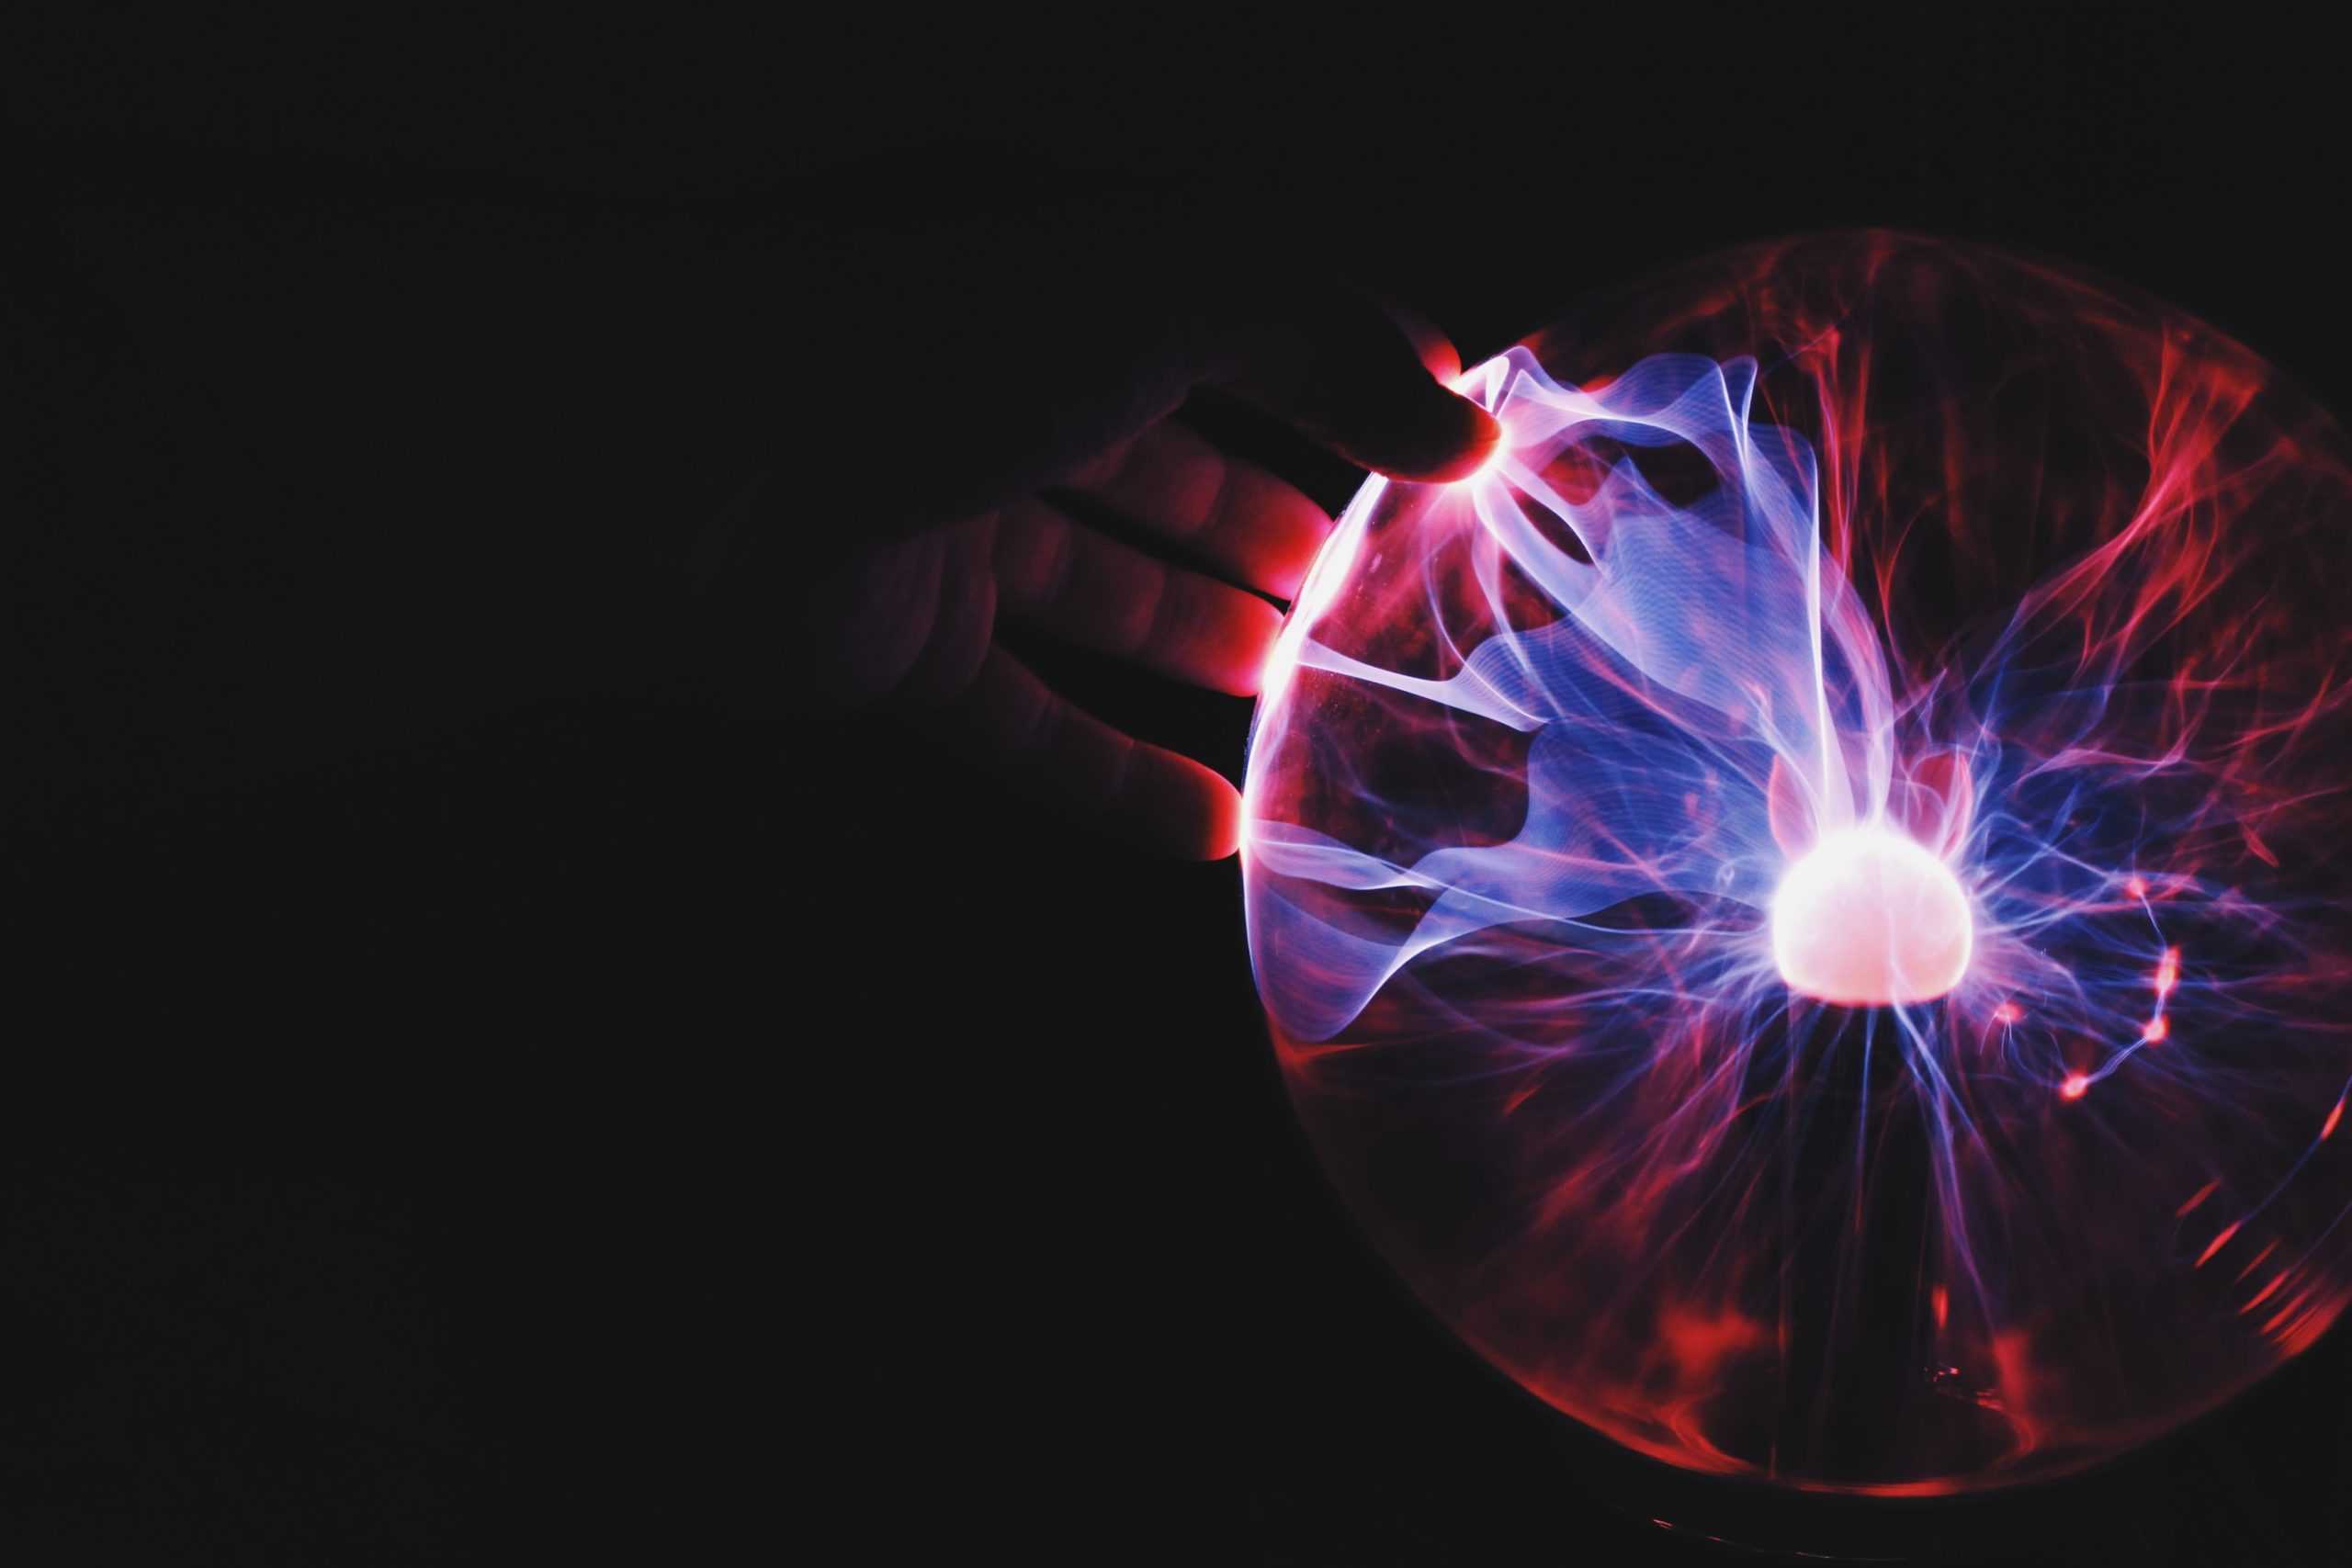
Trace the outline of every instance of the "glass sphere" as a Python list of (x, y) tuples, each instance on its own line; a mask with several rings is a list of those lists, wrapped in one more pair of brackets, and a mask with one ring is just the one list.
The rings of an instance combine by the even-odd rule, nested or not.
[(2352, 447), (2329, 412), (2250, 351), (2179, 310), (2060, 265), (1976, 247), (1876, 232), (1812, 236), (1715, 254), (1587, 302), (1458, 383), (1503, 424), (1505, 449), (1476, 476), (1444, 487), (1367, 482), (1315, 565), (1266, 673), (1245, 785), (1245, 874), (1251, 953), (1275, 1047), (1303, 1123), (1356, 1218), (1426, 1304), (1478, 1353), (1554, 1406), (1633, 1449), (1687, 1468), (1812, 1488), (1925, 1495), (2038, 1480), (2114, 1456), (2216, 1404), (2313, 1343), (2352, 1293), (2352, 891), (2346, 765), (2352, 761)]

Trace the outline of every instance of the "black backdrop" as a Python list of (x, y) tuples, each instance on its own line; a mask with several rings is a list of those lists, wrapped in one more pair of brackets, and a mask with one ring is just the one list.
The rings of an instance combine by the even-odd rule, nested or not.
[[(18, 1015), (9, 1031), (6, 1224), (7, 1529), (41, 1559), (312, 1560), (468, 1555), (490, 1542), (794, 1545), (841, 1529), (877, 1554), (923, 1534), (978, 1551), (1126, 1554), (1182, 1540), (1238, 1557), (1712, 1561), (1707, 1533), (1809, 1550), (2106, 1562), (2330, 1561), (2345, 1459), (2343, 1335), (2217, 1417), (2110, 1473), (1986, 1509), (1779, 1507), (1618, 1461), (1480, 1367), (1421, 1314), (1352, 1231), (1295, 1129), (1258, 1022), (1239, 926), (1238, 868), (1146, 864), (1087, 840), (884, 716), (775, 724), (577, 694), (503, 708), (397, 750), (215, 790), (62, 808), (10, 827)], [(1694, 249), (1805, 227), (1869, 220), (1981, 234), (2076, 256), (2188, 303), (2342, 401), (2352, 374), (2339, 248), (2343, 130), (2323, 51), (2253, 6), (2198, 25), (1958, 4), (1817, 10), (1213, 17), (1181, 9), (1047, 19), (786, 17), (718, 32), (498, 6), (322, 19), (37, 13), (7, 67), (20, 146), (53, 178), (180, 158), (572, 191), (595, 198), (786, 202), (811, 177), (890, 199), (893, 170), (944, 161), (1078, 192), (1170, 170), (1291, 214), (1344, 265), (1421, 302), (1476, 358), (1586, 288)], [(1028, 647), (1055, 680), (1126, 725), (1238, 773), (1244, 705), (1117, 680), (1089, 659)], [(1271, 453), (1335, 506), (1352, 477), (1326, 459)]]

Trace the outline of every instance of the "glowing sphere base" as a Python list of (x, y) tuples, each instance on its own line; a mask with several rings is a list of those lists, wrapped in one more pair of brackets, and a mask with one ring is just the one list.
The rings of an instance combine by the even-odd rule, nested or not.
[(1689, 1470), (1800, 1487), (1905, 1495), (1994, 1487), (2065, 1473), (2131, 1450), (2244, 1389), (2312, 1345), (2352, 1300), (2352, 453), (2333, 417), (2252, 353), (2176, 309), (2062, 267), (1984, 250), (1874, 233), (1820, 236), (1709, 257), (1590, 301), (1461, 380), (1510, 432), (1507, 451), (1452, 486), (1365, 485), (1310, 573), (1266, 674), (1245, 786), (1244, 866), (1251, 953), (1275, 1048), (1305, 1130), (1363, 1230), (1442, 1322), (1527, 1390), (1625, 1447)]

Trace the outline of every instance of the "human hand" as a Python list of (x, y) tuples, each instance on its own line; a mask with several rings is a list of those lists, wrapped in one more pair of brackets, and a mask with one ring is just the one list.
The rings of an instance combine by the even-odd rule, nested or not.
[[(1294, 596), (1332, 520), (1303, 492), (1173, 417), (1194, 389), (1210, 388), (1261, 408), (1351, 461), (1403, 478), (1440, 481), (1473, 470), (1500, 436), (1489, 416), (1441, 384), (1459, 373), (1453, 349), (1433, 329), (1307, 269), (1221, 265), (1188, 242), (1137, 264), (1135, 253), (1057, 247), (1049, 265), (995, 273), (1004, 289), (912, 350), (865, 349), (837, 409), (863, 414), (799, 431), (790, 492), (824, 523), (781, 571), (782, 598), (761, 607), (751, 669), (806, 706), (837, 707), (891, 698), (927, 711), (960, 746), (1105, 827), (1180, 855), (1219, 859), (1237, 849), (1240, 802), (1234, 785), (1205, 764), (1122, 733), (1055, 693), (997, 640), (1008, 618), (1158, 674), (1235, 695), (1252, 695), (1282, 618), (1273, 602)], [(1164, 559), (1084, 521), (1097, 514), (1177, 554)], [(764, 525), (765, 501), (739, 510), (738, 532)], [(725, 547), (704, 557), (706, 574), (728, 572)], [(875, 419), (914, 406), (914, 419)]]

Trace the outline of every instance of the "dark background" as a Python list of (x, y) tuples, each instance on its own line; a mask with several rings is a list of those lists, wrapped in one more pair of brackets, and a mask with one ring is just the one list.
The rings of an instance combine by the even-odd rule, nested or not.
[[(634, 698), (572, 694), (507, 705), (395, 749), (226, 786), (62, 805), (10, 825), (11, 965), (5, 1237), (6, 1529), (31, 1560), (415, 1560), (516, 1543), (793, 1546), (838, 1530), (876, 1553), (937, 1536), (970, 1550), (1120, 1554), (1180, 1540), (1246, 1557), (1719, 1561), (1704, 1534), (1805, 1551), (2110, 1562), (2335, 1561), (2348, 1355), (2340, 1334), (2227, 1412), (2107, 1474), (1984, 1508), (1883, 1510), (1777, 1503), (1620, 1461), (1487, 1371), (1419, 1313), (1351, 1229), (1293, 1122), (1254, 1009), (1234, 865), (1160, 865), (1084, 839), (884, 714), (820, 722), (746, 720)], [(34, 8), (6, 63), (16, 152), (46, 187), (201, 168), (264, 189), (505, 188), (628, 211), (696, 204), (787, 214), (821, 186), (829, 225), (896, 210), (943, 167), (983, 207), (993, 181), (1088, 199), (1164, 176), (1288, 216), (1340, 265), (1423, 305), (1476, 360), (1582, 291), (1693, 250), (1806, 227), (1871, 221), (1988, 236), (2074, 256), (2188, 303), (2342, 403), (2352, 368), (2343, 279), (2341, 80), (2288, 11), (2239, 6), (2185, 29), (2122, 11), (2054, 18), (2025, 6), (1476, 11), (1218, 18), (1193, 10), (790, 17), (717, 30), (497, 6), (242, 17)], [(1088, 659), (1027, 647), (1057, 682), (1125, 726), (1239, 773), (1245, 705), (1123, 680)], [(1336, 507), (1353, 483), (1343, 467), (1262, 438), (1264, 453)]]

